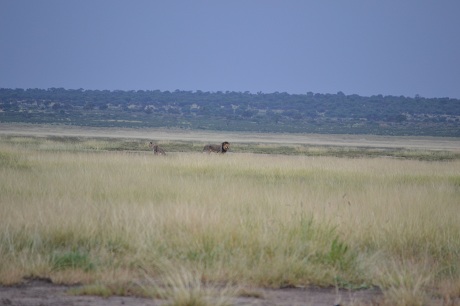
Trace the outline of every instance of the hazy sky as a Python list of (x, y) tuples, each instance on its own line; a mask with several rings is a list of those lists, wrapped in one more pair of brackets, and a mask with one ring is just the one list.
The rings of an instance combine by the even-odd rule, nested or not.
[(376, 94), (393, 95), (460, 98), (460, 0), (454, 0), (228, 0), (181, 0), (0, 0), (0, 88), (41, 88), (62, 87), (67, 89), (150, 90), (178, 90), (274, 92), (303, 93), (309, 92), (357, 94), (367, 96)]

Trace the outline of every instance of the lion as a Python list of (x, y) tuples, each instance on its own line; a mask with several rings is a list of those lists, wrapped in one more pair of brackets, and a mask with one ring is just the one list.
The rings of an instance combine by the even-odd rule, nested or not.
[(152, 142), (149, 143), (149, 147), (152, 151), (153, 149), (154, 155), (166, 155), (165, 151), (156, 144)]
[(219, 153), (223, 154), (227, 152), (228, 151), (230, 147), (230, 143), (226, 141), (225, 142), (221, 142), (223, 143), (219, 145), (213, 145), (209, 144), (204, 146), (203, 152), (211, 153), (213, 152), (215, 153)]

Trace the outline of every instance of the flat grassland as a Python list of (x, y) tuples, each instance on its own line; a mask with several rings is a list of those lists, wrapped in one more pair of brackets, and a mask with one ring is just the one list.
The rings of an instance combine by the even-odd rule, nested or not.
[[(379, 288), (382, 292), (378, 302), (382, 305), (425, 305), (437, 298), (444, 303), (457, 303), (460, 295), (460, 142), (455, 139), (412, 139), (390, 138), (359, 141), (365, 136), (334, 136), (345, 143), (339, 146), (332, 136), (309, 135), (317, 141), (307, 144), (293, 140), (292, 135), (267, 140), (267, 135), (222, 134), (232, 145), (232, 154), (220, 155), (198, 153), (207, 141), (220, 142), (218, 134), (201, 134), (199, 138), (191, 132), (174, 134), (170, 131), (106, 131), (33, 128), (3, 130), (0, 136), (0, 284), (8, 285), (20, 282), (26, 277), (51, 279), (56, 284), (81, 284), (74, 294), (110, 295), (132, 295), (161, 299), (175, 305), (230, 305), (231, 297), (257, 297), (257, 291), (249, 288), (275, 288), (320, 286), (350, 289)], [(150, 138), (169, 150), (167, 156), (154, 156), (145, 145)], [(279, 154), (258, 154), (250, 152), (275, 153)]]

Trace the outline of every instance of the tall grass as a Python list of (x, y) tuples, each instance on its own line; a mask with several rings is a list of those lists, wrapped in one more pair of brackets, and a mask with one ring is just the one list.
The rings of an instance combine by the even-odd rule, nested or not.
[[(26, 276), (50, 277), (57, 282), (102, 283), (109, 287), (115, 283), (142, 282), (145, 278), (168, 282), (176, 271), (188, 271), (185, 275), (200, 275), (201, 282), (276, 287), (291, 285), (313, 285), (355, 288), (378, 286), (386, 292), (389, 299), (418, 304), (428, 292), (446, 292), (446, 284), (450, 284), (447, 294), (458, 294), (460, 281), (460, 161), (434, 162), (380, 158), (354, 158), (289, 156), (248, 154), (218, 155), (183, 153), (160, 157), (147, 153), (129, 154), (124, 152), (73, 150), (49, 150), (44, 143), (34, 147), (0, 143), (0, 284), (14, 283)], [(175, 271), (167, 271), (166, 267), (175, 267)]]

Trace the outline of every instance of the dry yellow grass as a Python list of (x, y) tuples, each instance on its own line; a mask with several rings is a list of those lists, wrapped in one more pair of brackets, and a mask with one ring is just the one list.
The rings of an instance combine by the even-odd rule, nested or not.
[(36, 147), (0, 144), (0, 283), (12, 283), (25, 276), (49, 277), (58, 282), (111, 283), (116, 279), (125, 283), (147, 277), (161, 279), (166, 267), (177, 267), (200, 274), (203, 281), (270, 286), (293, 285), (335, 285), (354, 288), (375, 285), (384, 289), (389, 299), (418, 304), (423, 303), (423, 296), (434, 291), (447, 295), (458, 295), (460, 274), (460, 161), (428, 162), (383, 158), (361, 159), (247, 154), (219, 155), (184, 153), (160, 157), (142, 153), (84, 151), (50, 147), (43, 143)]

